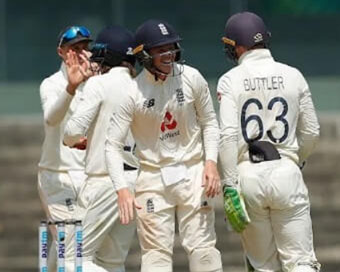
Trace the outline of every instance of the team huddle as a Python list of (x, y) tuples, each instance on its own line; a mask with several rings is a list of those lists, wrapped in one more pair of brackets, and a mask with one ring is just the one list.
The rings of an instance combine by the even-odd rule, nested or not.
[[(74, 219), (83, 221), (83, 272), (124, 272), (126, 259), (136, 231), (141, 249), (141, 272), (171, 272), (175, 227), (177, 221), (181, 245), (186, 251), (191, 272), (223, 272), (221, 255), (216, 245), (214, 198), (222, 192), (226, 217), (232, 228), (240, 234), (244, 251), (246, 272), (310, 272), (321, 271), (314, 252), (309, 195), (300, 170), (315, 147), (319, 136), (319, 126), (308, 85), (303, 76), (297, 69), (274, 60), (269, 49), (270, 34), (260, 16), (250, 12), (233, 14), (227, 21), (222, 39), (226, 55), (236, 66), (220, 77), (216, 88), (220, 108), (218, 119), (207, 82), (197, 69), (182, 63), (181, 38), (175, 29), (164, 20), (150, 19), (141, 24), (134, 33), (121, 26), (106, 27), (97, 36), (90, 51), (91, 36), (88, 28), (81, 26), (69, 26), (58, 35), (57, 52), (62, 61), (60, 70), (43, 81), (40, 90), (44, 119), (45, 134), (38, 174), (38, 188), (43, 207), (49, 219), (55, 221)], [(74, 271), (74, 229), (66, 225), (65, 267), (67, 271)], [(51, 224), (50, 231), (54, 237), (49, 256), (54, 257), (58, 241), (55, 226)], [(56, 258), (49, 258), (48, 271), (56, 271)], [(135, 66), (137, 61), (143, 69), (137, 74)]]

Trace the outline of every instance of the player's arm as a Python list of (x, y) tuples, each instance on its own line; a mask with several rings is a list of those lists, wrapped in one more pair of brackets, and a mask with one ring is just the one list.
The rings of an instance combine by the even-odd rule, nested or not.
[(123, 167), (124, 161), (123, 157), (124, 149), (123, 151), (124, 145), (133, 116), (134, 108), (134, 98), (127, 97), (126, 103), (122, 103), (117, 111), (113, 112), (110, 119), (110, 123), (106, 135), (105, 151), (106, 163), (107, 168), (114, 187), (118, 195), (118, 202), (120, 219), (122, 224), (127, 224), (134, 219), (134, 208), (141, 208), (136, 202), (134, 197), (130, 190), (127, 182), (124, 177), (124, 171)]
[(59, 125), (64, 118), (69, 108), (71, 102), (74, 96), (79, 85), (92, 75), (87, 71), (90, 71), (88, 57), (83, 54), (81, 56), (83, 60), (83, 64), (80, 64), (76, 55), (76, 53), (71, 50), (71, 51), (67, 53), (67, 57), (65, 63), (67, 73), (68, 83), (66, 87), (63, 91), (59, 93), (55, 85), (47, 80), (43, 82), (40, 88), (40, 92), (42, 105), (44, 114), (44, 119), (46, 123), (50, 126), (54, 126)]
[(297, 136), (299, 147), (298, 155), (299, 157), (299, 164), (302, 165), (315, 148), (319, 138), (320, 128), (316, 114), (311, 95), (308, 85), (301, 74), (301, 82), (300, 105), (300, 110), (298, 122), (297, 127)]
[(203, 143), (205, 154), (205, 165), (202, 180), (202, 184), (205, 188), (206, 196), (209, 197), (214, 197), (220, 193), (220, 178), (217, 169), (218, 144), (219, 140), (219, 129), (215, 111), (213, 105), (208, 85), (204, 78), (198, 73), (195, 77), (194, 89), (195, 101), (195, 106), (197, 114), (198, 120), (201, 126), (203, 134)]
[(238, 117), (238, 107), (232, 94), (230, 84), (228, 78), (221, 78), (217, 88), (220, 99), (220, 123), (221, 135), (219, 153), (219, 166), (222, 179), (224, 200), (224, 205), (226, 216), (234, 230), (238, 232), (242, 232), (250, 221), (240, 192), (239, 176), (237, 168), (238, 154), (238, 132), (239, 128)]
[(69, 108), (71, 102), (73, 98), (73, 96), (69, 94), (66, 90), (59, 92), (58, 87), (54, 84), (48, 80), (45, 80), (40, 87), (40, 94), (42, 107), (43, 111), (44, 121), (50, 126), (55, 126), (59, 125), (64, 118)]
[(137, 168), (139, 168), (139, 161), (137, 157), (135, 156), (135, 152), (136, 144), (134, 138), (133, 138), (131, 130), (129, 130), (127, 136), (125, 140), (124, 153), (124, 162), (130, 166)]
[(220, 127), (220, 135), (219, 158), (219, 162), (221, 166), (221, 172), (222, 182), (223, 186), (229, 186), (238, 187), (238, 173), (237, 169), (238, 153), (238, 132), (239, 128), (238, 115), (238, 108), (234, 98), (231, 91), (230, 83), (228, 82), (228, 78), (222, 77), (218, 83), (217, 90), (219, 94), (220, 100), (220, 109), (219, 113)]
[(82, 99), (71, 118), (68, 121), (65, 127), (64, 136), (64, 142), (67, 146), (74, 147), (78, 143), (84, 138), (89, 128), (99, 111), (101, 103), (103, 100), (101, 93), (102, 86), (98, 84), (96, 80), (89, 80), (84, 87)]

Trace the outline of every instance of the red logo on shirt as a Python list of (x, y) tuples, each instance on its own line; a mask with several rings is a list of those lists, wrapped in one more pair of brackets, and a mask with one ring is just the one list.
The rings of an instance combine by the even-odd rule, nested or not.
[(164, 120), (161, 125), (161, 130), (163, 133), (166, 129), (171, 130), (175, 129), (177, 125), (177, 122), (174, 120), (172, 115), (168, 112), (167, 111), (164, 117)]

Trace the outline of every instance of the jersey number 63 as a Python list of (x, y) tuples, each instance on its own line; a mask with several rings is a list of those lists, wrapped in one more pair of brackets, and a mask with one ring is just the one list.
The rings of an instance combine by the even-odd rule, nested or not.
[[(244, 104), (242, 108), (241, 115), (241, 122), (242, 134), (246, 142), (250, 142), (252, 140), (259, 140), (263, 137), (264, 131), (263, 121), (262, 121), (260, 116), (255, 114), (250, 115), (246, 117), (246, 113), (247, 109), (251, 104), (255, 104), (259, 110), (263, 110), (263, 105), (257, 98), (252, 98), (247, 100)], [(267, 106), (267, 110), (272, 110), (275, 103), (281, 103), (283, 107), (283, 110), (281, 114), (275, 117), (275, 121), (283, 123), (284, 128), (284, 132), (282, 136), (278, 138), (274, 137), (274, 136), (271, 130), (266, 131), (268, 137), (272, 142), (277, 143), (281, 143), (288, 137), (289, 127), (288, 121), (285, 118), (288, 112), (288, 104), (286, 100), (282, 97), (273, 97), (269, 102)], [(252, 120), (258, 123), (259, 130), (259, 134), (250, 140), (247, 134), (247, 126)]]

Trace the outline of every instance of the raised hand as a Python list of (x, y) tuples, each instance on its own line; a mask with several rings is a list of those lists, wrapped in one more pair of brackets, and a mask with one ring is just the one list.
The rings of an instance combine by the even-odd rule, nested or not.
[(91, 76), (95, 73), (90, 69), (90, 64), (89, 60), (88, 55), (84, 49), (81, 54), (77, 55), (76, 51), (70, 50), (66, 53), (66, 57), (65, 62), (67, 71), (68, 81), (67, 91), (72, 95), (74, 95), (76, 90), (79, 85), (80, 84), (85, 81)]

